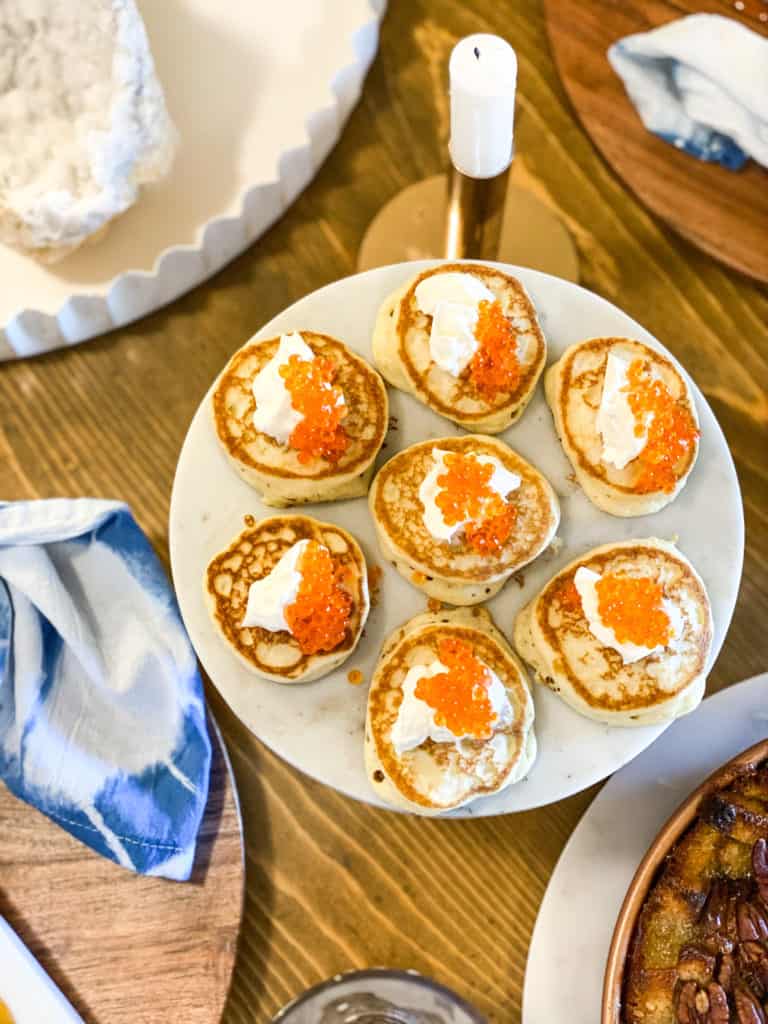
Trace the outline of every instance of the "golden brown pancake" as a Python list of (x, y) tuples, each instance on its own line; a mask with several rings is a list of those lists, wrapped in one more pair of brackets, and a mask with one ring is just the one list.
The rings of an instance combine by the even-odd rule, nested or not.
[[(472, 263), (446, 263), (420, 273), (387, 299), (379, 312), (373, 338), (374, 361), (386, 380), (393, 385), (412, 394), (430, 408), (467, 429), (489, 434), (499, 433), (519, 418), (532, 395), (546, 360), (546, 343), (530, 298), (519, 280), (494, 268)], [(467, 368), (457, 379), (431, 361), (429, 342), (432, 317), (421, 312), (415, 299), (415, 290), (419, 283), (432, 275), (447, 272), (471, 273), (492, 291), (517, 333), (521, 375), (513, 393), (500, 393), (490, 400), (474, 388)]]
[[(346, 660), (357, 644), (369, 611), (369, 600), (366, 565), (361, 549), (353, 537), (339, 526), (297, 514), (286, 514), (268, 518), (256, 523), (251, 522), (228, 547), (210, 562), (204, 578), (204, 595), (216, 629), (248, 669), (265, 678), (284, 683), (306, 682), (326, 674)], [(345, 588), (352, 599), (351, 613), (343, 641), (333, 651), (311, 654), (304, 654), (296, 639), (287, 631), (274, 632), (258, 627), (241, 626), (246, 610), (250, 585), (270, 573), (285, 552), (294, 544), (305, 539), (314, 540), (328, 548), (336, 565), (348, 567), (348, 574)]]
[[(515, 572), (533, 560), (550, 544), (559, 524), (559, 504), (554, 491), (542, 474), (506, 445), (494, 438), (480, 435), (467, 435), (419, 442), (399, 452), (380, 469), (371, 486), (369, 504), (382, 553), (407, 580), (430, 596), (455, 605), (476, 604), (493, 596)], [(508, 495), (516, 514), (513, 532), (498, 553), (478, 554), (462, 533), (452, 542), (435, 539), (427, 530), (422, 519), (424, 507), (419, 496), (419, 487), (434, 464), (432, 452), (434, 448), (445, 451), (494, 456), (508, 470), (521, 478), (521, 486)]]
[[(690, 562), (670, 543), (653, 538), (616, 542), (591, 550), (559, 571), (518, 615), (514, 627), (514, 643), (519, 655), (533, 667), (537, 678), (582, 715), (614, 725), (635, 726), (665, 722), (693, 710), (703, 697), (707, 661), (712, 641), (713, 630), (709, 600), (704, 585)], [(679, 608), (684, 628), (678, 642), (633, 663), (625, 664), (619, 652), (602, 644), (592, 633), (572, 581), (580, 565), (601, 574), (647, 577), (662, 585), (664, 598)]]
[[(366, 768), (377, 795), (392, 805), (421, 814), (437, 814), (499, 791), (524, 777), (536, 757), (536, 743), (533, 730), (534, 708), (524, 669), (484, 608), (476, 607), (422, 613), (400, 627), (385, 642), (370, 686), (366, 727)], [(409, 668), (437, 659), (439, 641), (445, 637), (456, 637), (470, 643), (477, 658), (495, 672), (503, 684), (514, 713), (511, 722), (497, 731), (502, 754), (494, 760), (490, 740), (462, 740), (460, 752), (454, 743), (436, 743), (428, 738), (421, 746), (398, 755), (390, 739), (402, 698), (402, 682)]]
[(319, 457), (305, 464), (300, 461), (298, 452), (256, 429), (253, 423), (255, 401), (252, 389), (253, 379), (275, 354), (279, 345), (280, 337), (248, 343), (235, 353), (216, 382), (212, 396), (211, 407), (216, 433), (225, 453), (243, 479), (261, 493), (264, 504), (278, 507), (360, 496), (367, 493), (374, 462), (386, 434), (388, 419), (388, 401), (385, 386), (378, 373), (365, 361), (336, 339), (311, 331), (302, 331), (300, 335), (315, 354), (330, 359), (338, 369), (334, 383), (343, 389), (349, 412), (341, 423), (351, 443), (335, 463)]
[(698, 430), (698, 420), (693, 396), (688, 385), (670, 360), (640, 342), (627, 338), (607, 337), (588, 340), (569, 347), (559, 361), (548, 369), (545, 380), (545, 394), (563, 447), (586, 494), (597, 507), (614, 515), (628, 517), (648, 514), (658, 511), (672, 501), (683, 487), (694, 464), (698, 453), (698, 438), (694, 439), (685, 453), (674, 465), (674, 480), (668, 490), (644, 490), (641, 484), (643, 465), (638, 457), (620, 469), (602, 460), (602, 439), (596, 427), (596, 419), (601, 400), (608, 352), (615, 347), (629, 359), (641, 359), (651, 366)]

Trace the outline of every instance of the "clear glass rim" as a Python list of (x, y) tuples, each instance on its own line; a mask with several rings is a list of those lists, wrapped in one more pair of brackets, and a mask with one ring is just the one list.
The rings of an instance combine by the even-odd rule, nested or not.
[(339, 973), (328, 979), (311, 987), (284, 1006), (272, 1019), (271, 1024), (278, 1024), (285, 1019), (287, 1014), (299, 1008), (317, 996), (336, 987), (342, 982), (357, 981), (361, 982), (379, 979), (388, 979), (411, 982), (441, 995), (466, 1014), (469, 1020), (475, 1024), (488, 1024), (487, 1019), (451, 989), (413, 969), (394, 969), (377, 967), (358, 970), (351, 970)]

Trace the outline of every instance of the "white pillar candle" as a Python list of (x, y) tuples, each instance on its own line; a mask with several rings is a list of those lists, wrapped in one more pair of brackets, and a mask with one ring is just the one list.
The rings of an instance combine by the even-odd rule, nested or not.
[(500, 37), (488, 34), (476, 34), (464, 38), (454, 48), (449, 62), (451, 125), (450, 153), (453, 164), (464, 175), (479, 179), (494, 177), (504, 171), (511, 163), (513, 152), (514, 107), (517, 71), (517, 57), (511, 46)]

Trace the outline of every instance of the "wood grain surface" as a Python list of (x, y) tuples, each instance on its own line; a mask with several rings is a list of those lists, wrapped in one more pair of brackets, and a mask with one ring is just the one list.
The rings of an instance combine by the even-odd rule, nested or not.
[[(353, 271), (363, 231), (382, 203), (407, 184), (444, 169), (448, 123), (446, 64), (451, 45), (470, 31), (496, 31), (511, 40), (519, 55), (516, 174), (561, 212), (580, 249), (582, 284), (613, 301), (646, 326), (684, 363), (708, 398), (731, 444), (744, 495), (748, 539), (742, 591), (731, 631), (709, 681), (710, 692), (768, 668), (768, 467), (768, 295), (699, 251), (655, 220), (603, 163), (573, 114), (550, 54), (539, 0), (392, 0), (382, 28), (382, 47), (341, 141), (309, 189), (267, 236), (209, 283), (140, 323), (78, 348), (0, 368), (0, 495), (8, 499), (85, 494), (125, 498), (166, 561), (168, 504), (174, 467), (187, 426), (203, 394), (232, 351), (279, 309), (311, 290)], [(236, 771), (247, 834), (247, 897), (237, 963), (224, 1021), (228, 1024), (263, 1022), (303, 988), (345, 968), (379, 965), (419, 968), (459, 991), (496, 1022), (519, 1022), (526, 953), (537, 910), (556, 858), (595, 790), (541, 810), (503, 819), (441, 822), (394, 815), (359, 805), (304, 778), (261, 747), (209, 688), (210, 702), (225, 734)]]
[[(244, 860), (240, 817), (230, 769), (217, 739), (214, 744), (210, 795), (200, 832), (192, 878), (185, 885), (159, 878), (141, 878), (97, 855), (45, 817), (0, 787), (0, 914), (5, 917), (88, 1024), (154, 1024), (159, 1021), (182, 1021), (186, 1024), (218, 1024), (229, 990), (236, 952), (244, 889)], [(0, 962), (0, 997), (4, 965)]]
[(649, 208), (681, 234), (718, 259), (764, 283), (768, 281), (768, 171), (753, 161), (736, 173), (716, 164), (697, 161), (646, 130), (605, 54), (609, 46), (617, 40), (634, 33), (646, 31), (687, 14), (706, 12), (737, 18), (754, 31), (768, 35), (768, 24), (759, 20), (758, 14), (768, 14), (768, 6), (761, 0), (741, 1), (741, 10), (723, 0), (544, 0), (549, 34), (559, 72), (581, 122), (613, 169)]

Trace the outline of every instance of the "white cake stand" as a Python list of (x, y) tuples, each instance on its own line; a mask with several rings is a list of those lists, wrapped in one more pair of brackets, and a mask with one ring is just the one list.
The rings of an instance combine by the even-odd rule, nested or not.
[[(366, 688), (348, 684), (348, 670), (358, 668), (369, 682), (386, 635), (425, 607), (425, 597), (380, 556), (366, 498), (303, 507), (302, 511), (346, 528), (361, 542), (367, 559), (383, 568), (379, 601), (372, 611), (359, 646), (346, 664), (315, 683), (286, 686), (260, 679), (246, 669), (217, 634), (203, 600), (203, 576), (209, 561), (242, 530), (245, 513), (259, 519), (272, 513), (225, 459), (215, 435), (206, 395), (188, 431), (174, 480), (169, 531), (173, 578), (185, 624), (205, 670), (231, 707), (262, 741), (305, 773), (360, 800), (377, 802), (362, 761)], [(540, 387), (520, 421), (498, 436), (543, 472), (561, 499), (560, 549), (545, 553), (522, 572), (521, 585), (512, 580), (486, 605), (500, 628), (509, 638), (515, 615), (556, 571), (578, 555), (602, 543), (634, 537), (678, 538), (679, 546), (700, 572), (711, 598), (715, 629), (710, 665), (720, 649), (731, 618), (740, 581), (743, 550), (743, 513), (737, 479), (726, 441), (703, 395), (693, 386), (702, 430), (699, 458), (687, 484), (676, 500), (656, 515), (624, 520), (599, 511), (575, 484)], [(579, 791), (610, 774), (651, 744), (666, 726), (619, 728), (592, 721), (576, 713), (546, 687), (534, 686), (539, 755), (529, 777), (501, 792), (454, 813), (461, 816), (507, 813), (541, 806)], [(371, 335), (376, 314), (384, 298), (434, 260), (389, 266), (346, 278), (308, 295), (273, 319), (256, 335), (266, 338), (291, 330), (309, 329), (333, 335), (371, 361)], [(569, 344), (590, 336), (631, 336), (662, 350), (661, 343), (616, 307), (591, 292), (555, 277), (523, 268), (504, 267), (522, 280), (538, 311), (549, 346), (549, 363), (557, 359)], [(390, 388), (390, 410), (398, 427), (389, 431), (378, 465), (402, 448), (421, 440), (462, 433), (459, 429), (403, 392)]]

